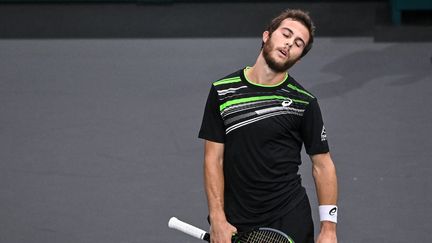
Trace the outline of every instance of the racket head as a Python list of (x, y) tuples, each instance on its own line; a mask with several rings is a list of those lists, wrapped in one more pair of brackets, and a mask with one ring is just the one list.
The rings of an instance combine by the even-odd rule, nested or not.
[(285, 233), (275, 229), (271, 228), (267, 228), (263, 227), (264, 228), (258, 228), (258, 229), (243, 233), (240, 233), (233, 237), (232, 243), (294, 243), (294, 240), (286, 234)]

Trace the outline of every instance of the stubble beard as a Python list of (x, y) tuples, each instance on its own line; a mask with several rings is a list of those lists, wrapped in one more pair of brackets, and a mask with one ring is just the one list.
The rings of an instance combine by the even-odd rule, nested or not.
[(263, 50), (263, 55), (264, 59), (269, 67), (270, 68), (274, 71), (277, 72), (285, 72), (295, 64), (299, 58), (295, 59), (291, 59), (290, 57), (284, 62), (279, 62), (273, 58), (270, 54), (273, 49), (274, 51), (274, 46), (272, 42), (270, 37), (266, 43), (264, 43)]

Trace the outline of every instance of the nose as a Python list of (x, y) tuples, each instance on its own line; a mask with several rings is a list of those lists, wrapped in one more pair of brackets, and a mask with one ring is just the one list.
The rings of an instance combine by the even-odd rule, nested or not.
[(293, 42), (292, 38), (288, 39), (287, 38), (285, 45), (289, 47), (291, 47), (293, 43)]

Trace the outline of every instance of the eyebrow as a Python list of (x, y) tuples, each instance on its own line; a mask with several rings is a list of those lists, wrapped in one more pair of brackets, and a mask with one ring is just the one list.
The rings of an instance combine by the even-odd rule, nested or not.
[[(281, 28), (288, 31), (292, 34), (294, 34), (292, 30), (290, 28), (286, 27), (283, 27)], [(302, 45), (306, 46), (306, 44), (304, 40), (301, 38), (299, 37), (295, 38), (299, 40), (304, 44)]]

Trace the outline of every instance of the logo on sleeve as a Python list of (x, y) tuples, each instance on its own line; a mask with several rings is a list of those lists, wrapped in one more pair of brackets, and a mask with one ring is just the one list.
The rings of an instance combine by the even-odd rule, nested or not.
[(323, 125), (321, 135), (321, 141), (326, 141), (327, 139), (327, 135), (325, 127)]

